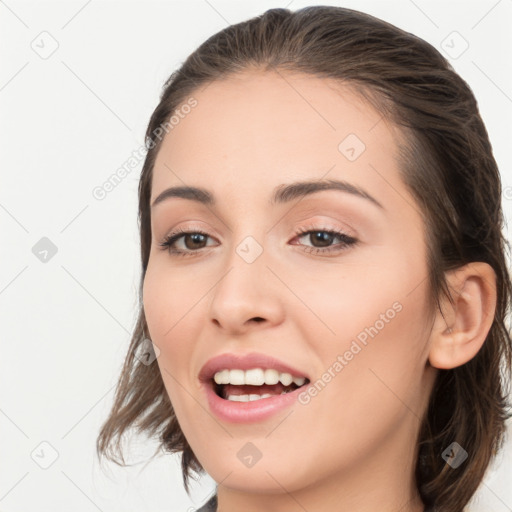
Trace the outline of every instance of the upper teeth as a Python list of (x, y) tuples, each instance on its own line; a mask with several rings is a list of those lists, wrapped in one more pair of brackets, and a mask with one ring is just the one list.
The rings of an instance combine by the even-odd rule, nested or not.
[(305, 377), (294, 377), (288, 373), (281, 373), (273, 369), (267, 369), (255, 368), (247, 370), (235, 369), (225, 369), (214, 374), (214, 379), (217, 384), (248, 385), (261, 385), (265, 384), (270, 385), (276, 384), (280, 382), (285, 386), (289, 385), (293, 382), (298, 386), (302, 386), (306, 380)]

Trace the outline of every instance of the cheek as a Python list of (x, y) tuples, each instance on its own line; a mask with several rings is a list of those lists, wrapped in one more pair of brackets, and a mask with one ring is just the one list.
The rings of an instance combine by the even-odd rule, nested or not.
[(160, 354), (157, 360), (166, 388), (173, 404), (178, 398), (180, 388), (179, 383), (187, 381), (191, 378), (189, 374), (191, 370), (188, 362), (193, 360), (195, 347), (191, 340), (198, 339), (198, 331), (200, 324), (197, 318), (198, 314), (203, 314), (201, 299), (205, 292), (197, 286), (172, 278), (172, 273), (159, 271), (152, 267), (148, 267), (143, 286), (143, 297), (144, 311), (150, 338), (160, 350)]
[(204, 292), (192, 286), (190, 282), (185, 283), (171, 277), (172, 273), (159, 271), (153, 267), (148, 267), (143, 286), (143, 300), (145, 316), (149, 333), (152, 341), (159, 347), (160, 353), (156, 361), (158, 365), (167, 394), (172, 404), (173, 409), (184, 429), (190, 429), (187, 425), (187, 418), (191, 415), (186, 412), (191, 406), (189, 394), (184, 392), (184, 388), (191, 391), (191, 385), (194, 381), (189, 362), (193, 360), (195, 347), (191, 340), (198, 338), (198, 329), (199, 323), (196, 315), (201, 314), (201, 305), (198, 301)]
[(379, 265), (354, 264), (349, 267), (332, 268), (329, 277), (308, 272), (305, 278), (297, 279), (297, 275), (302, 275), (306, 273), (296, 271), (294, 280), (292, 274), (287, 276), (288, 282), (292, 282), (294, 292), (299, 301), (292, 297), (288, 313), (293, 323), (298, 323), (306, 339), (319, 341), (317, 347), (322, 352), (329, 349), (339, 351), (354, 338), (359, 335), (362, 341), (370, 336), (365, 331), (376, 324), (380, 332), (398, 317), (397, 309), (401, 309), (405, 289), (409, 290), (403, 279), (399, 277), (398, 272), (389, 270), (383, 262), (383, 268)]
[(200, 302), (206, 290), (205, 287), (189, 279), (180, 279), (178, 273), (171, 269), (167, 269), (161, 265), (156, 264), (148, 266), (143, 285), (143, 301), (145, 316), (153, 342), (163, 346), (159, 347), (165, 351), (165, 347), (178, 337), (177, 333), (188, 320), (189, 316)]
[[(325, 394), (323, 398), (313, 398), (318, 402), (314, 407), (325, 408), (324, 412), (315, 411), (315, 417), (326, 417), (342, 429), (350, 432), (357, 423), (357, 435), (371, 443), (376, 437), (392, 431), (402, 421), (412, 415), (420, 417), (424, 397), (423, 376), (427, 355), (425, 347), (428, 340), (425, 321), (426, 301), (426, 289), (420, 287), (408, 296), (390, 294), (391, 300), (382, 300), (379, 307), (355, 304), (344, 322), (340, 316), (335, 328), (344, 333), (328, 348), (322, 347), (325, 372), (320, 378), (322, 382), (329, 381), (319, 395)], [(340, 407), (330, 409), (329, 404), (335, 404)], [(378, 429), (374, 421), (377, 417), (379, 421)], [(398, 301), (392, 302), (392, 297), (399, 297)]]
[[(380, 265), (366, 265), (363, 273), (354, 265), (351, 272), (345, 274), (339, 279), (331, 279), (330, 286), (315, 287), (310, 281), (303, 281), (297, 291), (307, 298), (308, 311), (295, 317), (300, 323), (300, 330), (309, 341), (321, 365), (318, 390), (327, 400), (313, 398), (317, 403), (316, 407), (326, 407), (325, 416), (332, 419), (333, 414), (341, 424), (346, 424), (348, 413), (351, 418), (366, 417), (368, 410), (380, 411), (382, 415), (408, 414), (404, 403), (419, 403), (418, 398), (421, 394), (421, 380), (428, 354), (426, 346), (428, 340), (427, 325), (427, 281), (417, 277), (425, 274), (421, 260), (412, 258), (399, 260), (396, 254), (393, 259), (382, 258)], [(333, 403), (343, 404), (342, 408), (329, 412), (329, 406)]]

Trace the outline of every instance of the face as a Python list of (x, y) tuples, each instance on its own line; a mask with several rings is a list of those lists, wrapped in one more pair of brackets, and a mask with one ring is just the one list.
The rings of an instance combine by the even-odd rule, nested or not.
[[(213, 196), (210, 203), (190, 197), (168, 196), (151, 208), (152, 245), (143, 291), (144, 308), (151, 340), (161, 349), (157, 362), (178, 421), (194, 453), (212, 478), (233, 490), (277, 493), (290, 492), (332, 482), (372, 477), (404, 479), (412, 472), (416, 436), (434, 379), (428, 364), (428, 300), (425, 228), (414, 200), (400, 178), (396, 156), (400, 134), (349, 87), (306, 75), (247, 71), (194, 93), (197, 103), (165, 137), (154, 167), (151, 203), (168, 187), (199, 187)], [(308, 377), (306, 384), (285, 399), (273, 396), (247, 403), (223, 399), (212, 407), (210, 388), (198, 377), (209, 359), (225, 354), (269, 356), (293, 369), (294, 377)], [(330, 189), (297, 188), (282, 192), (293, 183), (342, 183)], [(262, 361), (256, 360), (242, 368), (262, 367)], [(266, 399), (279, 405), (262, 407)], [(171, 246), (160, 246), (171, 235)], [(237, 369), (236, 363), (224, 364), (229, 369)]]

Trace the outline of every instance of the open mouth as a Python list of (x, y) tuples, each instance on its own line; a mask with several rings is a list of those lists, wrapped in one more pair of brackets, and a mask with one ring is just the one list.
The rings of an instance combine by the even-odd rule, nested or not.
[(259, 385), (241, 384), (219, 384), (212, 378), (210, 382), (216, 395), (225, 400), (244, 402), (252, 401), (270, 398), (274, 396), (290, 393), (302, 387), (305, 387), (310, 381), (306, 378), (301, 378), (304, 382), (299, 385), (293, 381), (291, 384), (286, 385), (281, 382), (274, 384), (263, 384)]

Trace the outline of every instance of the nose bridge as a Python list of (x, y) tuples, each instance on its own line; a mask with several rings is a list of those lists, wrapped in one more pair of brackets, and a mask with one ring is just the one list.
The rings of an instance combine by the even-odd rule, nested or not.
[[(232, 269), (229, 274), (236, 274), (239, 279), (253, 281), (255, 276), (259, 274), (259, 283), (265, 273), (269, 255), (268, 238), (265, 233), (267, 229), (264, 218), (261, 214), (261, 210), (256, 209), (254, 210), (249, 207), (244, 208), (240, 205), (233, 204), (233, 211), (238, 212), (238, 222), (235, 223), (229, 236), (229, 254), (226, 255), (225, 263), (226, 269)], [(244, 212), (243, 217), (247, 220), (244, 222), (240, 214), (241, 210)]]
[(260, 266), (261, 264), (261, 260), (265, 260), (267, 258), (261, 258), (264, 252), (263, 244), (266, 242), (262, 239), (263, 235), (259, 235), (260, 241), (258, 241), (255, 237), (251, 235), (247, 235), (235, 246), (234, 253), (244, 262), (248, 265), (251, 265), (259, 259), (260, 259)]
[[(259, 235), (239, 235), (237, 243), (237, 234), (233, 233), (234, 242), (231, 250), (225, 261), (224, 271), (214, 290), (211, 305), (211, 319), (227, 329), (237, 330), (243, 328), (247, 321), (256, 318), (276, 322), (282, 314), (282, 307), (276, 289), (271, 283), (272, 273), (267, 269), (269, 251), (264, 250), (263, 230), (258, 230)], [(257, 240), (256, 236), (261, 239)]]
[(264, 243), (261, 236), (257, 235), (261, 242), (256, 239), (253, 235), (238, 236), (238, 243), (235, 232), (233, 242), (230, 252), (225, 261), (225, 268), (228, 272), (220, 282), (217, 288), (218, 293), (222, 292), (225, 300), (232, 300), (234, 307), (238, 303), (251, 300), (256, 296), (264, 295), (269, 296), (266, 262), (267, 264), (267, 254), (264, 248)]

